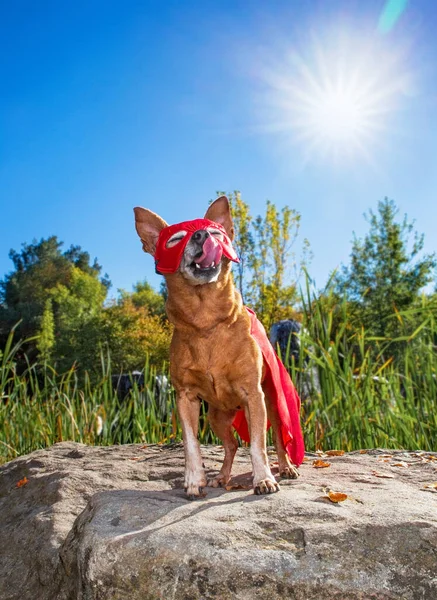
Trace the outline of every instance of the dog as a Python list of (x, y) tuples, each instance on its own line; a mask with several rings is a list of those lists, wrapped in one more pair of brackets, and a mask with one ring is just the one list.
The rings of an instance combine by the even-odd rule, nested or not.
[[(230, 481), (232, 464), (239, 443), (233, 433), (233, 425), (243, 438), (250, 439), (254, 491), (257, 495), (279, 492), (279, 485), (271, 471), (266, 450), (266, 432), (268, 421), (273, 427), (273, 435), (278, 458), (279, 476), (283, 478), (297, 478), (297, 467), (303, 460), (303, 440), (298, 416), (300, 403), (294, 388), (288, 388), (288, 406), (272, 399), (275, 381), (288, 377), (284, 367), (279, 371), (276, 365), (277, 358), (261, 325), (252, 312), (244, 307), (239, 293), (234, 286), (230, 263), (240, 261), (233, 247), (234, 231), (228, 198), (221, 196), (210, 205), (204, 218), (169, 226), (161, 217), (146, 208), (134, 208), (136, 229), (145, 251), (155, 257), (156, 271), (165, 276), (168, 292), (166, 311), (174, 330), (170, 350), (170, 378), (176, 392), (177, 408), (182, 428), (185, 458), (185, 490), (190, 499), (203, 498), (205, 486), (223, 487)], [(207, 480), (203, 467), (197, 435), (201, 399), (207, 402), (210, 426), (223, 443), (225, 455), (223, 464), (218, 475)], [(255, 336), (264, 337), (270, 349), (262, 350)], [(269, 362), (275, 371), (274, 375), (269, 374)], [(290, 406), (293, 413), (291, 423), (288, 415)], [(289, 457), (294, 456), (294, 465)]]

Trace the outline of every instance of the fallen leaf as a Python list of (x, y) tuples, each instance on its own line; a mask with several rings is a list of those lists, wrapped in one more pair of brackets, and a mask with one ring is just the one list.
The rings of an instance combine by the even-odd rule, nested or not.
[(136, 461), (140, 460), (143, 458), (141, 457), (130, 457), (129, 460)]
[(345, 451), (341, 450), (328, 450), (324, 453), (329, 456), (343, 456), (345, 453)]
[(20, 488), (28, 483), (28, 481), (27, 477), (25, 477), (23, 478), (17, 482), (16, 487)]
[(147, 449), (148, 447), (148, 445), (147, 444), (140, 446), (139, 450), (140, 449)]
[(367, 454), (368, 452), (368, 450), (367, 449), (363, 449), (358, 452), (361, 454)]
[(395, 476), (391, 474), (378, 472), (379, 471), (372, 471), (372, 475), (373, 475), (380, 478), (394, 478)]
[(322, 460), (318, 459), (319, 460), (314, 460), (313, 463), (312, 462), (314, 468), (324, 468), (329, 467), (332, 465), (328, 462), (326, 462)]
[(390, 462), (390, 459), (380, 457), (380, 458), (377, 459), (378, 462), (382, 462), (386, 463)]
[(437, 482), (433, 482), (435, 483), (428, 484), (424, 484), (424, 486), (422, 486), (426, 489), (432, 489), (437, 490)]
[(409, 464), (408, 463), (404, 461), (401, 461), (397, 463), (394, 463), (390, 466), (397, 467), (408, 468), (409, 466)]
[(344, 501), (348, 498), (347, 494), (346, 494), (339, 492), (335, 492), (331, 490), (330, 492), (329, 490), (327, 497), (331, 502), (335, 503), (339, 503)]

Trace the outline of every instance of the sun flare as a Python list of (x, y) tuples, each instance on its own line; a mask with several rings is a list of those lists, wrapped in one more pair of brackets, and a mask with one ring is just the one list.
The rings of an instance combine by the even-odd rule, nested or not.
[(370, 159), (374, 147), (380, 142), (406, 88), (409, 80), (401, 57), (375, 43), (357, 44), (357, 42), (336, 41), (335, 45), (314, 41), (304, 55), (293, 49), (286, 52), (283, 60), (262, 71), (264, 90), (264, 129), (288, 136), (291, 143), (300, 145), (307, 161), (317, 156), (325, 158), (347, 160), (360, 155)]

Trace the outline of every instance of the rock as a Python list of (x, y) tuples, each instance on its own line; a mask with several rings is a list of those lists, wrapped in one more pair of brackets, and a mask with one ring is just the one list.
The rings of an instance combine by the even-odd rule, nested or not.
[[(429, 485), (437, 481), (436, 454), (372, 451), (331, 457), (308, 455), (298, 480), (282, 481), (280, 494), (255, 496), (250, 487), (250, 460), (247, 448), (238, 450), (231, 490), (208, 489), (207, 499), (190, 503), (183, 494), (183, 451), (181, 445), (92, 447), (71, 443), (62, 443), (17, 459), (0, 467), (0, 599), (5, 600), (137, 600), (251, 599), (381, 599), (428, 600), (437, 597), (437, 495)], [(218, 469), (223, 454), (222, 447), (202, 447), (206, 469)], [(334, 503), (326, 496), (329, 489), (349, 496), (342, 503)], [(313, 468), (314, 458), (330, 463), (329, 467)]]

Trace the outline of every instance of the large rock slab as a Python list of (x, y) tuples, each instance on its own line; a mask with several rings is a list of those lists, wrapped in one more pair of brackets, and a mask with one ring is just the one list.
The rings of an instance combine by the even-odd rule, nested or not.
[[(437, 495), (429, 485), (437, 481), (436, 454), (375, 451), (322, 458), (330, 467), (314, 468), (315, 455), (308, 455), (298, 480), (281, 482), (281, 492), (268, 496), (254, 496), (250, 488), (250, 460), (247, 448), (238, 450), (232, 489), (209, 490), (205, 500), (189, 502), (183, 492), (183, 451), (181, 445), (166, 447), (157, 445), (141, 446), (90, 447), (72, 443), (62, 443), (14, 460), (0, 468), (0, 599), (5, 600), (158, 600), (289, 598), (297, 600), (318, 599), (429, 599), (437, 597)], [(218, 469), (224, 452), (220, 447), (202, 447), (205, 466), (210, 471)], [(328, 489), (344, 493), (349, 497), (341, 503), (333, 503), (326, 497)]]

